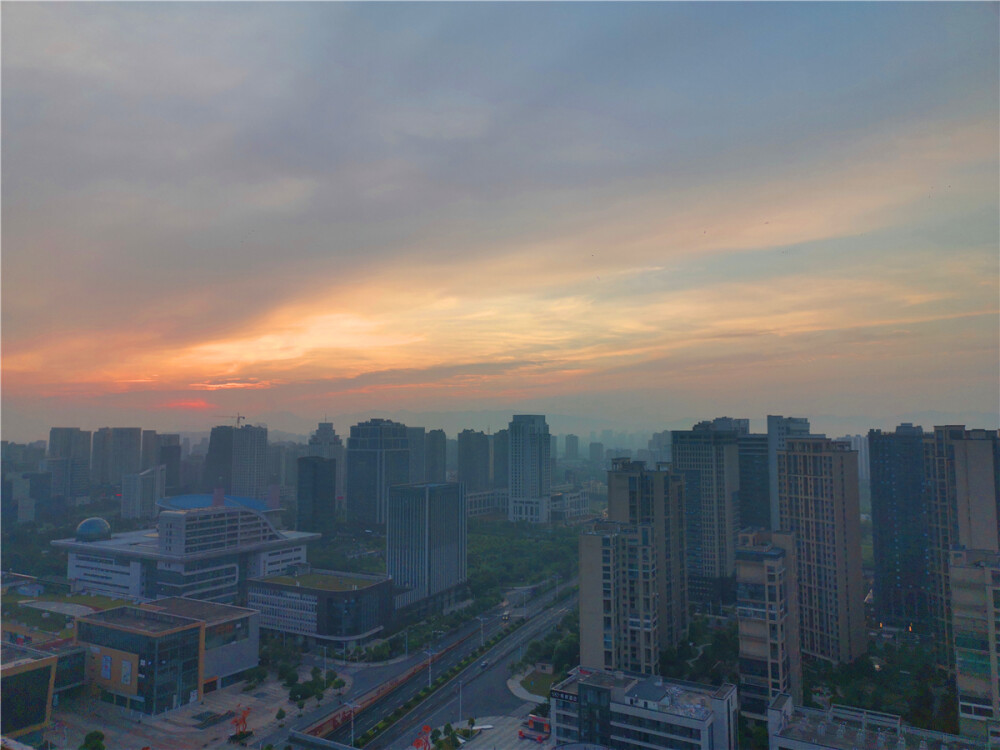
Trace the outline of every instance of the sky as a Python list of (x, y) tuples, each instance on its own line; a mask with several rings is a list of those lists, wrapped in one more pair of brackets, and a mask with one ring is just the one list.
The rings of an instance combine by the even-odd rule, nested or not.
[(997, 3), (7, 3), (2, 5), (2, 432), (5, 440), (44, 439), (50, 426), (205, 429), (238, 412), (274, 428), (299, 431), (335, 415), (533, 412), (653, 429), (677, 419), (775, 414), (822, 415), (861, 430), (916, 413), (996, 427), (1000, 404), (1000, 191)]

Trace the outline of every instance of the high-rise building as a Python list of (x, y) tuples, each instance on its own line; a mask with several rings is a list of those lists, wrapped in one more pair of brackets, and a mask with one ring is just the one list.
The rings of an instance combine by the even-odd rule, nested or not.
[(924, 481), (924, 434), (921, 427), (907, 423), (898, 426), (894, 432), (870, 431), (866, 443), (869, 450), (874, 563), (874, 614), (880, 624), (925, 633), (930, 625), (928, 603), (929, 578), (927, 565), (929, 520)]
[(769, 493), (770, 503), (771, 530), (779, 530), (779, 504), (778, 493), (777, 460), (778, 452), (785, 449), (785, 441), (790, 437), (804, 437), (810, 435), (810, 425), (808, 419), (803, 418), (768, 415), (767, 421), (769, 477), (770, 487)]
[(321, 533), (329, 543), (336, 531), (336, 497), (335, 493), (337, 468), (336, 460), (313, 456), (297, 458), (297, 515), (295, 529), (301, 531), (313, 531)]
[(235, 428), (231, 426), (218, 426), (212, 428), (204, 464), (202, 488), (211, 491), (221, 487), (227, 492), (232, 491), (233, 447), (233, 437)]
[(162, 465), (156, 465), (137, 474), (124, 475), (122, 485), (121, 515), (122, 519), (149, 519), (154, 517), (157, 512), (156, 503), (165, 496), (166, 478), (166, 468)]
[(589, 446), (589, 460), (593, 468), (600, 470), (604, 469), (605, 465), (605, 447), (603, 443), (597, 442), (591, 442)]
[(179, 441), (175, 442), (164, 442), (165, 438), (180, 436), (160, 435), (159, 462), (165, 469), (165, 492), (168, 496), (181, 493), (181, 457), (182, 447)]
[(508, 427), (510, 449), (509, 468), (510, 505), (508, 518), (512, 521), (548, 522), (551, 485), (551, 469), (550, 456), (551, 444), (548, 426), (543, 415), (514, 415)]
[(929, 519), (928, 558), (928, 572), (930, 579), (928, 602), (933, 625), (933, 641), (937, 644), (939, 665), (954, 669), (954, 639), (952, 631), (951, 594), (949, 559), (954, 547), (1000, 553), (1000, 525), (998, 521), (998, 504), (1000, 500), (1000, 443), (997, 430), (967, 429), (960, 424), (934, 427), (934, 433), (925, 438), (924, 468)]
[(572, 434), (565, 435), (565, 458), (569, 461), (574, 461), (579, 459), (579, 436)]
[(111, 451), (109, 465), (109, 482), (113, 485), (120, 486), (124, 475), (140, 473), (141, 467), (142, 432), (141, 428), (111, 428)]
[(491, 438), (492, 442), (493, 467), (492, 472), (492, 483), (494, 488), (509, 488), (509, 433), (507, 429), (497, 431)]
[(958, 711), (960, 735), (984, 741), (993, 747), (1000, 738), (1000, 671), (998, 667), (998, 630), (1000, 626), (1000, 555), (993, 551), (952, 549), (950, 560), (951, 603), (955, 658), (955, 681), (959, 704)]
[(86, 497), (89, 493), (91, 449), (91, 432), (75, 428), (51, 428), (50, 432), (47, 456), (52, 459), (64, 459), (68, 462), (62, 493), (67, 497)]
[(447, 439), (444, 430), (437, 429), (427, 431), (425, 435), (425, 478), (428, 483), (444, 483), (446, 478)]
[(345, 496), (346, 456), (346, 449), (341, 438), (335, 431), (332, 423), (326, 422), (320, 422), (316, 431), (309, 438), (307, 455), (313, 455), (328, 459), (332, 459), (337, 462), (336, 481), (336, 495), (339, 504), (343, 504)]
[(267, 467), (268, 449), (267, 428), (263, 426), (244, 425), (233, 431), (232, 476), (232, 494), (240, 496), (254, 498), (265, 498), (267, 491)]
[(96, 485), (104, 486), (110, 483), (110, 465), (112, 444), (111, 437), (111, 428), (104, 427), (97, 430), (93, 433), (92, 442), (91, 473), (91, 481)]
[(412, 608), (410, 612), (428, 612), (441, 609), (453, 603), (467, 580), (467, 527), (465, 501), (461, 485), (454, 483), (426, 483), (421, 485), (396, 485), (389, 490), (386, 529), (386, 568), (393, 581), (397, 592), (395, 604), (397, 610)]
[(712, 429), (711, 423), (699, 423), (691, 431), (672, 431), (672, 468), (684, 474), (689, 505), (687, 532), (688, 560), (688, 597), (693, 602), (712, 610), (734, 598), (733, 579), (735, 572), (735, 547), (738, 528), (739, 458), (736, 432)]
[(797, 546), (801, 652), (803, 656), (826, 660), (834, 664), (851, 662), (864, 653), (866, 646), (863, 580), (861, 566), (861, 538), (858, 487), (857, 454), (844, 444), (821, 437), (786, 438), (785, 450), (778, 452), (779, 530), (794, 532)]
[(156, 430), (142, 430), (141, 435), (141, 470), (144, 471), (158, 464), (160, 443)]
[(625, 523), (599, 522), (579, 536), (580, 576), (580, 664), (589, 669), (625, 670), (643, 674), (658, 673), (659, 654), (662, 649), (658, 616), (659, 600), (657, 589), (658, 569), (657, 547), (651, 524), (633, 525)]
[(409, 455), (406, 426), (389, 420), (373, 419), (351, 427), (347, 447), (346, 507), (349, 515), (355, 522), (375, 526), (383, 526), (386, 522), (386, 507), (390, 486), (408, 484), (409, 474)]
[(490, 488), (489, 476), (491, 467), (490, 442), (489, 436), (482, 432), (467, 429), (458, 434), (458, 481), (465, 485), (466, 492), (476, 492)]
[(737, 578), (737, 614), (739, 634), (740, 711), (747, 718), (766, 722), (768, 705), (781, 693), (787, 693), (802, 701), (802, 668), (799, 647), (799, 623), (796, 545), (793, 533), (747, 530), (740, 533), (736, 554)]
[(662, 648), (677, 646), (686, 635), (688, 624), (688, 590), (684, 485), (681, 476), (662, 468), (647, 469), (643, 462), (622, 459), (614, 461), (607, 476), (608, 488), (608, 519), (615, 522), (651, 526), (657, 561), (656, 590), (658, 598), (658, 619)]
[(738, 436), (739, 484), (739, 526), (766, 529), (771, 528), (770, 507), (770, 485), (767, 435), (747, 434)]
[(414, 485), (426, 482), (425, 427), (406, 427), (409, 453), (409, 483)]

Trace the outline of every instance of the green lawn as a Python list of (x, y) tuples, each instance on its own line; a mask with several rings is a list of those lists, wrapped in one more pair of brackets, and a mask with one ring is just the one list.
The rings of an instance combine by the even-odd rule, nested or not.
[(527, 690), (532, 693), (543, 697), (547, 697), (555, 676), (551, 674), (544, 674), (534, 671), (521, 680), (521, 685)]

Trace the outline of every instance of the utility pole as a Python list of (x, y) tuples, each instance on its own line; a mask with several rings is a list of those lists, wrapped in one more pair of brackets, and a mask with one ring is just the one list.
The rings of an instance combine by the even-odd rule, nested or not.
[(327, 676), (327, 645), (323, 644), (323, 678), (325, 683)]
[(426, 652), (428, 656), (428, 689), (432, 688), (432, 660), (433, 652), (429, 648)]
[(351, 708), (351, 746), (353, 747), (355, 743), (354, 724), (355, 712), (357, 708), (359, 708), (358, 704), (348, 701), (344, 702)]
[(458, 723), (461, 724), (462, 720), (462, 683), (459, 679), (458, 683), (459, 691), (459, 712)]

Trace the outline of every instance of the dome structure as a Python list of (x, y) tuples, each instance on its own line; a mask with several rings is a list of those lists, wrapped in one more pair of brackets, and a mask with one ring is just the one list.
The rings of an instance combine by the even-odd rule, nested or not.
[(81, 522), (77, 527), (75, 536), (77, 541), (82, 542), (92, 542), (111, 538), (111, 528), (109, 523), (105, 519), (98, 517), (91, 517)]

